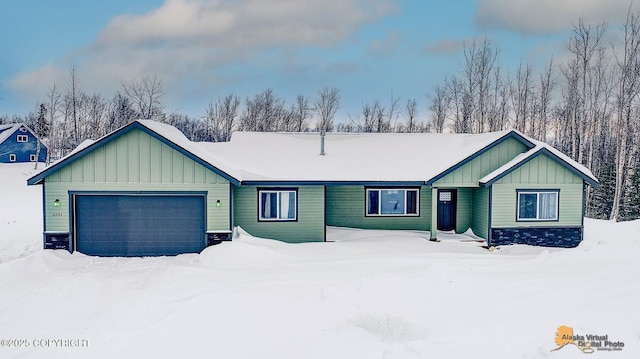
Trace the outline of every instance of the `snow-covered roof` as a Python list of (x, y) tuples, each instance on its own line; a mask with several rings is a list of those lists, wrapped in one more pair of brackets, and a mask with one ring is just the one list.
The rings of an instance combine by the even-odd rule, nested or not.
[[(10, 124), (0, 125), (0, 143), (2, 143), (8, 138), (17, 130), (22, 126), (25, 124), (21, 123), (13, 123), (15, 124)], [(27, 128), (26, 125), (25, 128)]]
[[(341, 182), (373, 183), (380, 182), (406, 182), (425, 183), (461, 164), (507, 137), (514, 136), (534, 149), (514, 159), (483, 179), (488, 181), (504, 173), (534, 154), (535, 148), (542, 147), (592, 180), (596, 181), (590, 171), (548, 145), (528, 138), (515, 131), (502, 131), (479, 134), (450, 134), (428, 133), (415, 134), (397, 133), (373, 134), (327, 133), (324, 138), (324, 155), (321, 155), (321, 135), (317, 133), (286, 133), (234, 132), (230, 142), (193, 142), (186, 138), (183, 133), (173, 126), (150, 120), (139, 120), (115, 132), (135, 127), (142, 127), (183, 153), (235, 183), (265, 183), (288, 182), (318, 183)], [(32, 177), (28, 182), (34, 185), (63, 162), (82, 155), (92, 147), (101, 143), (110, 134), (93, 143), (87, 142), (51, 166)]]
[(508, 131), (480, 134), (403, 134), (399, 133), (387, 134), (360, 134), (326, 133), (324, 143), (325, 155), (320, 155), (321, 147), (321, 136), (317, 133), (276, 133), (234, 132), (229, 143), (205, 143), (199, 144), (208, 151), (211, 157), (240, 171), (241, 181), (286, 181), (373, 182), (377, 181), (392, 182), (423, 182), (430, 179), (503, 137), (508, 135)]

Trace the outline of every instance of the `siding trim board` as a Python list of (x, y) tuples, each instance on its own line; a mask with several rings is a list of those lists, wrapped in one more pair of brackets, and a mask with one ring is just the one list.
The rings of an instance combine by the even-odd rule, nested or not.
[(492, 215), (493, 207), (492, 209), (493, 195), (493, 186), (489, 186), (488, 203), (488, 213), (487, 234), (487, 242), (488, 246), (492, 246), (492, 233), (491, 229), (492, 225)]
[(243, 181), (239, 184), (242, 186), (313, 186), (321, 185), (326, 186), (347, 186), (354, 185), (359, 186), (376, 187), (420, 187), (426, 183), (423, 181), (319, 181), (307, 180), (297, 181), (293, 180), (291, 181)]

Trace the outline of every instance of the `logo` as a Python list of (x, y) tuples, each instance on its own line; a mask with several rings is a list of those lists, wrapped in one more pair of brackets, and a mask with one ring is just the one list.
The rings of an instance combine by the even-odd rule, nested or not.
[(568, 345), (575, 345), (582, 353), (590, 354), (596, 351), (621, 351), (624, 347), (624, 342), (609, 340), (608, 334), (600, 335), (589, 334), (585, 335), (574, 334), (572, 327), (564, 326), (559, 326), (556, 332), (555, 342), (558, 346), (551, 351), (558, 350)]

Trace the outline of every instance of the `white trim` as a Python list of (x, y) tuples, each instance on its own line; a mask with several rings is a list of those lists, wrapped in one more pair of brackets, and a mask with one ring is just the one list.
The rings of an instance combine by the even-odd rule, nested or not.
[(17, 135), (17, 142), (24, 143), (28, 142), (28, 135)]
[[(294, 189), (285, 189), (281, 190), (258, 190), (258, 221), (297, 221), (297, 191)], [(276, 210), (277, 212), (275, 218), (266, 218), (262, 216), (263, 210), (263, 204), (262, 200), (263, 194), (276, 194)], [(287, 195), (287, 204), (286, 202), (287, 211), (288, 213), (289, 203), (289, 196), (294, 195), (294, 218), (282, 218), (282, 213), (281, 198), (280, 194), (284, 194), (285, 192)]]
[(16, 162), (17, 158), (18, 157), (14, 154), (9, 154), (9, 161), (12, 162)]
[(29, 157), (30, 162), (36, 162), (37, 158), (35, 154), (30, 154)]
[[(365, 203), (365, 217), (396, 217), (401, 216), (414, 217), (418, 217), (420, 214), (420, 188), (367, 188), (365, 196), (366, 196)], [(380, 193), (382, 191), (405, 191), (405, 202), (403, 207), (403, 213), (386, 213), (384, 214), (380, 213), (382, 206), (382, 197)], [(378, 191), (378, 213), (369, 213), (369, 193), (373, 191)], [(409, 192), (416, 192), (416, 213), (407, 213), (408, 195)]]
[[(525, 190), (523, 191), (517, 191), (517, 200), (516, 217), (517, 221), (523, 222), (530, 221), (558, 221), (559, 215), (559, 191), (555, 190), (551, 190), (531, 191)], [(520, 213), (520, 200), (522, 194), (536, 194), (536, 218), (521, 218)], [(555, 194), (555, 214), (554, 218), (548, 218), (540, 219), (540, 194)]]

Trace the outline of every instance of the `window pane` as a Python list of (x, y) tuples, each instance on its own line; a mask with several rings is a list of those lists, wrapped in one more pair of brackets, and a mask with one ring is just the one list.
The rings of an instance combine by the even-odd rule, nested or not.
[(279, 192), (280, 208), (280, 215), (279, 219), (295, 219), (295, 191), (288, 191), (286, 192)]
[(409, 214), (417, 214), (417, 197), (418, 191), (412, 190), (408, 190), (407, 193), (407, 198), (406, 213)]
[(404, 190), (380, 190), (380, 214), (404, 214), (405, 208), (405, 195), (406, 195)]
[(273, 219), (277, 218), (277, 200), (276, 193), (267, 192), (263, 192), (261, 195), (261, 201), (262, 205), (261, 212), (261, 217), (267, 219)]
[(288, 218), (291, 219), (295, 219), (296, 217), (296, 192), (290, 192), (289, 201), (289, 209)]
[(536, 219), (537, 209), (537, 194), (533, 193), (520, 193), (519, 196), (519, 219)]
[(375, 214), (379, 214), (378, 201), (379, 203), (379, 191), (375, 190), (369, 190), (368, 193), (368, 201), (367, 214), (371, 215)]
[(557, 219), (557, 193), (539, 193), (539, 219), (553, 220)]

